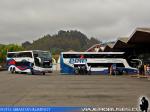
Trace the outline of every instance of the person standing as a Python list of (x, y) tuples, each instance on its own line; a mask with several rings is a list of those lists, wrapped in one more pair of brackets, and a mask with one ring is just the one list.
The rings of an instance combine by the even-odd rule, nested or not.
[(117, 68), (116, 64), (112, 64), (112, 70), (114, 75), (117, 75), (117, 70), (116, 72)]
[(144, 75), (148, 74), (147, 73), (147, 64), (144, 64)]
[(144, 64), (142, 64), (140, 69), (141, 73), (140, 75), (144, 75)]
[(148, 112), (148, 109), (149, 105), (148, 100), (144, 97), (143, 96), (141, 100), (142, 104), (140, 104), (140, 108), (142, 112)]
[(112, 65), (111, 64), (109, 68), (108, 66), (109, 74), (112, 75), (113, 69)]
[(148, 64), (146, 68), (147, 72), (147, 75), (150, 75), (150, 64)]
[(91, 66), (88, 66), (87, 69), (87, 74), (90, 75), (91, 75)]
[[(117, 68), (115, 63), (111, 65), (110, 68), (109, 73), (110, 71), (110, 75), (117, 75), (116, 72)], [(108, 67), (108, 69), (109, 69), (109, 68)]]

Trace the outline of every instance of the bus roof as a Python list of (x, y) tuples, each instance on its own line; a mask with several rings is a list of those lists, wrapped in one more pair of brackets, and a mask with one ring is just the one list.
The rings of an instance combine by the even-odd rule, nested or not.
[(61, 54), (124, 54), (124, 52), (61, 52)]
[(26, 52), (31, 52), (36, 51), (37, 52), (41, 51), (44, 52), (48, 52), (48, 51), (36, 50), (29, 50), (25, 51), (21, 51), (9, 52), (7, 53), (13, 53)]

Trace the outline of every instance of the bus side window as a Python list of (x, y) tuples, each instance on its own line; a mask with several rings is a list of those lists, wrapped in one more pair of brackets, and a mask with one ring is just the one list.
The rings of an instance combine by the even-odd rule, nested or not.
[(32, 56), (31, 52), (22, 52), (18, 54), (17, 57), (28, 57), (32, 58)]
[(125, 67), (123, 63), (116, 63), (116, 66), (119, 67)]
[(12, 58), (16, 57), (15, 54), (16, 53), (8, 53), (7, 56), (8, 58)]

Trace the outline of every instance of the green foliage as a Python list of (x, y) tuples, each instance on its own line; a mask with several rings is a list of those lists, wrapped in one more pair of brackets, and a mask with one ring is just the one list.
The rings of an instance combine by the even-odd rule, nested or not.
[(91, 39), (87, 38), (87, 36), (80, 32), (75, 30), (67, 31), (59, 30), (61, 31), (57, 32), (59, 33), (52, 36), (50, 35), (46, 35), (41, 38), (37, 40), (33, 41), (33, 43), (26, 42), (22, 44), (24, 48), (31, 50), (49, 50), (53, 53), (51, 54), (58, 54), (63, 51), (67, 51), (71, 50), (78, 51), (84, 51), (93, 45), (96, 44), (100, 43), (100, 41), (92, 37)]
[(6, 58), (7, 52), (10, 51), (8, 52), (19, 51), (24, 50), (22, 47), (14, 44), (9, 44), (11, 45), (0, 45), (0, 63), (4, 62)]

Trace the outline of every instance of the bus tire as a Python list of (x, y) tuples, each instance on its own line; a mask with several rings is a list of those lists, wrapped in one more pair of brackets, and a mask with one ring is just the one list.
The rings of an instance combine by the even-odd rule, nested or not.
[(112, 73), (112, 75), (119, 75), (120, 74), (118, 70), (113, 70)]
[(45, 75), (45, 72), (41, 73), (44, 75)]
[(12, 68), (11, 66), (8, 70), (10, 71), (11, 74), (12, 72)]
[(120, 70), (116, 70), (116, 75), (121, 75), (119, 71)]
[(115, 75), (115, 71), (113, 70), (111, 73), (111, 75)]
[(15, 72), (15, 68), (14, 66), (11, 70), (11, 73), (14, 74)]
[(125, 70), (122, 71), (123, 75), (127, 75), (129, 73)]
[(74, 70), (75, 74), (75, 75), (79, 75), (79, 70), (77, 69)]

